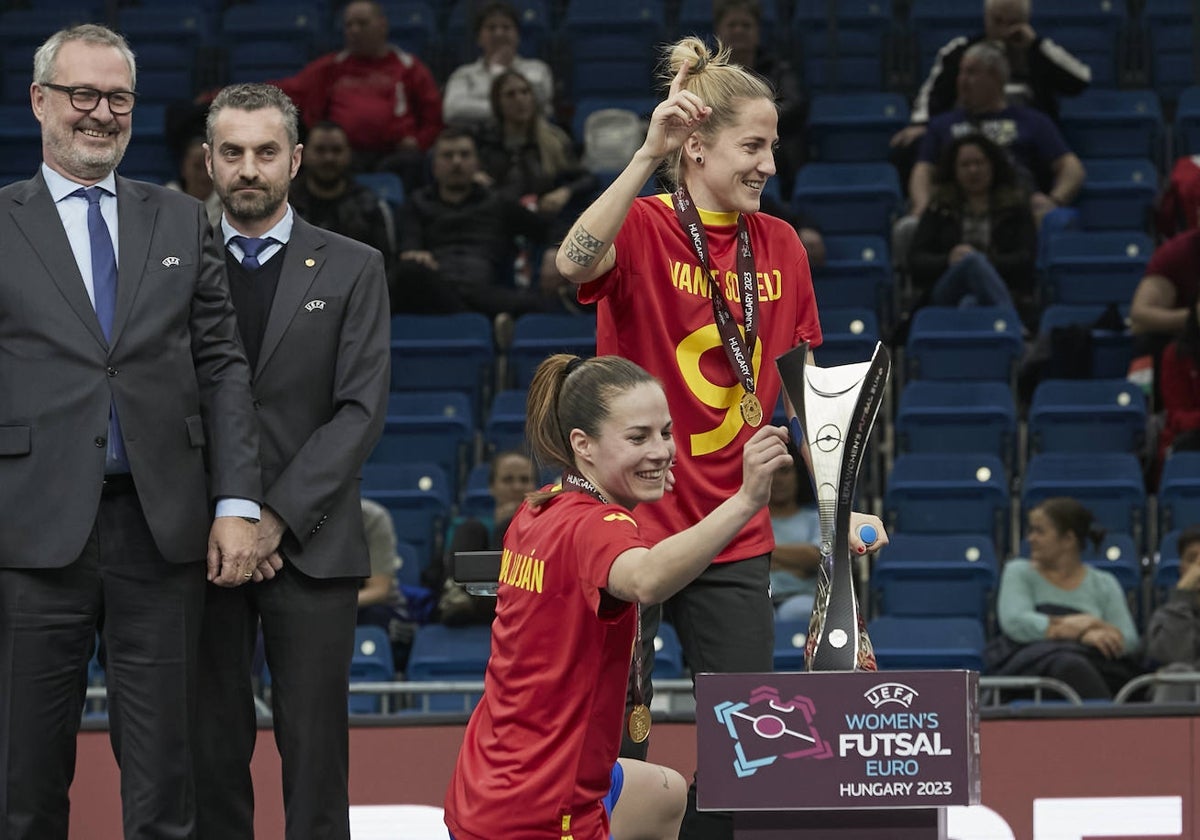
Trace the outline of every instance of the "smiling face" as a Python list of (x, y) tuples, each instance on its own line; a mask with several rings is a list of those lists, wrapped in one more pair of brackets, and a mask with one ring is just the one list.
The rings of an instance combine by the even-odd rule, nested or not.
[(206, 159), (214, 185), (231, 224), (243, 234), (254, 235), (267, 231), (284, 216), (290, 183), (300, 165), (302, 145), (291, 149), (282, 113), (277, 108), (264, 108), (252, 111), (228, 107), (219, 111), (212, 126), (212, 146), (206, 146)]
[[(774, 148), (778, 141), (778, 116), (774, 103), (764, 98), (743, 100), (737, 110), (734, 121), (706, 140), (695, 134), (688, 138), (684, 163), (687, 186), (697, 206), (709, 211), (752, 213), (759, 209), (762, 190), (770, 176), (775, 175)], [(695, 163), (698, 156), (702, 158), (702, 163)]]
[[(103, 96), (91, 112), (75, 110), (68, 93), (34, 83), (31, 87), (31, 106), (42, 128), (43, 159), (51, 169), (74, 181), (93, 184), (107, 176), (122, 159), (130, 139), (132, 114), (113, 115)], [(130, 66), (118, 48), (79, 41), (67, 41), (58, 51), (51, 80), (53, 84), (75, 87), (90, 87), (103, 92), (133, 89)]]
[(664, 494), (666, 473), (675, 453), (671, 419), (664, 392), (656, 382), (643, 382), (615, 396), (609, 403), (609, 416), (601, 423), (599, 434), (593, 438), (577, 428), (571, 432), (571, 441), (579, 468), (611, 502), (632, 509), (639, 503), (657, 501)]

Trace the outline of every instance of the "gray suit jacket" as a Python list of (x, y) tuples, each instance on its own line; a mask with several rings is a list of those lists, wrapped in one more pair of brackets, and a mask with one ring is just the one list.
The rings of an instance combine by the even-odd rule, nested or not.
[(170, 563), (204, 560), (213, 509), (209, 497), (260, 498), (256, 429), (250, 402), (248, 366), (239, 342), (221, 254), (201, 204), (190, 197), (146, 183), (116, 178), (119, 246), (118, 291), (111, 346), (105, 341), (57, 211), (40, 174), (0, 189), (0, 568), (63, 567), (77, 559), (94, 524), (101, 493), (110, 402), (117, 405), (134, 482), (158, 550)]
[(360, 469), (382, 434), (390, 384), (390, 309), (382, 254), (372, 247), (311, 225), (296, 215), (253, 379), (253, 396), (260, 427), (264, 502), (289, 525), (280, 549), (295, 566), (312, 578), (366, 577), (370, 572), (360, 504)]

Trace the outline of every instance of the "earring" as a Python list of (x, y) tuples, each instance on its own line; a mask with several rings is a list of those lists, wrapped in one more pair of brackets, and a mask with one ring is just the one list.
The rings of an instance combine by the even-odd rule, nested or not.
[(703, 160), (702, 156), (697, 155), (695, 158), (696, 163), (698, 164), (702, 164)]

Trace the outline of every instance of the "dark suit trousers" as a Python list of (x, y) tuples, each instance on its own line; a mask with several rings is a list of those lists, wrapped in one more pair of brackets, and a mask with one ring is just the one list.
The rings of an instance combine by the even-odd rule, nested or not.
[(204, 563), (168, 564), (158, 553), (135, 492), (103, 497), (92, 532), (79, 558), (64, 568), (0, 571), (0, 768), (0, 840), (65, 840), (68, 834), (69, 788), (74, 774), (76, 743), (84, 699), (87, 665), (100, 625), (107, 651), (107, 683), (110, 708), (120, 707), (123, 736), (113, 747), (120, 769), (125, 838), (189, 838), (194, 836), (194, 795), (191, 745), (196, 649), (205, 580)]
[(348, 578), (322, 580), (306, 577), (288, 562), (274, 579), (229, 590), (210, 585), (207, 590), (201, 639), (197, 768), (199, 840), (251, 840), (253, 836), (253, 794), (250, 767), (257, 731), (251, 681), (251, 666), (260, 617), (267, 664), (270, 672), (275, 739), (281, 757), (287, 840), (349, 840), (348, 797), (348, 680), (356, 626), (358, 579)]

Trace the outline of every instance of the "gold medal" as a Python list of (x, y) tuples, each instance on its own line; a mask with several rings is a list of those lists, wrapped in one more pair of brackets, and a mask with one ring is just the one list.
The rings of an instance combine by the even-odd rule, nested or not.
[(747, 392), (743, 394), (740, 403), (740, 407), (741, 413), (746, 423), (752, 427), (757, 427), (762, 423), (763, 417), (762, 405), (753, 393)]
[(633, 707), (628, 716), (627, 727), (630, 738), (636, 743), (643, 743), (648, 737), (651, 726), (651, 715), (649, 709), (643, 704), (638, 704)]

